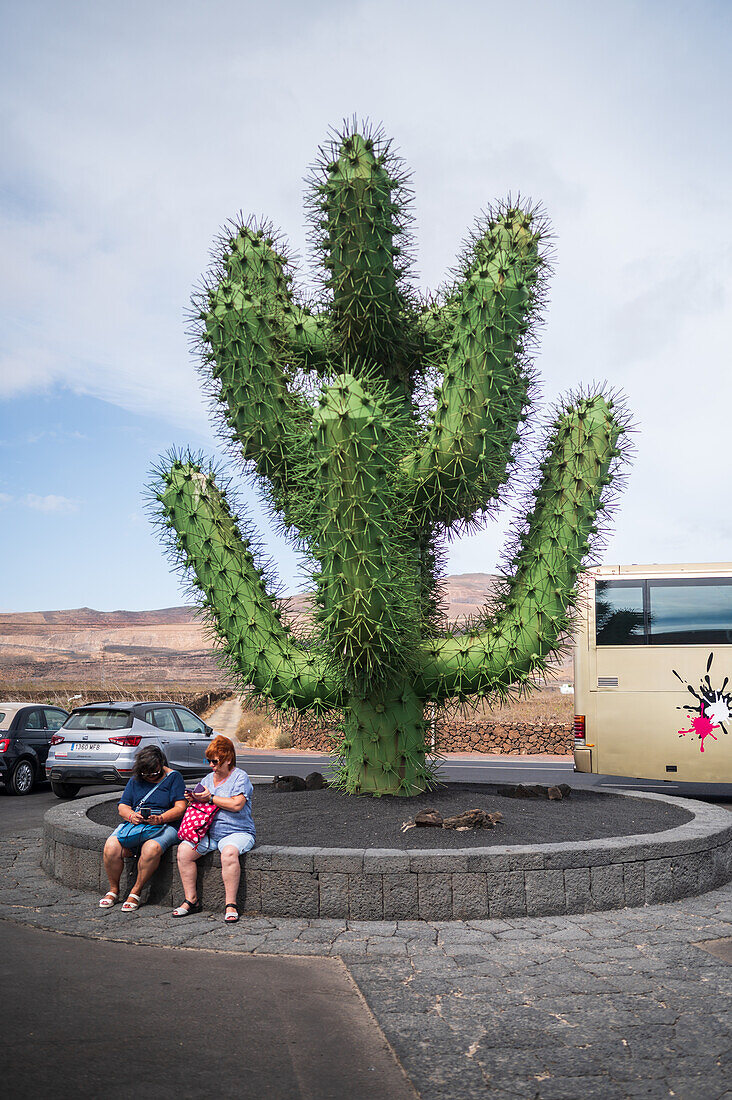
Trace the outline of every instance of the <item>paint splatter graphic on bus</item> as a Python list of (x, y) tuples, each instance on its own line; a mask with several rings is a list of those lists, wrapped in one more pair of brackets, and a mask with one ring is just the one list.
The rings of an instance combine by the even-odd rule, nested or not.
[(692, 719), (691, 726), (689, 729), (677, 731), (681, 737), (689, 733), (698, 735), (701, 743), (699, 751), (704, 752), (704, 737), (711, 736), (716, 742), (717, 738), (711, 731), (720, 727), (712, 723), (711, 720), (704, 715), (702, 705), (702, 713), (698, 716)]
[(707, 662), (705, 675), (701, 678), (698, 690), (691, 686), (676, 670), (672, 670), (675, 676), (686, 685), (687, 689), (697, 702), (696, 705), (689, 703), (678, 709), (686, 711), (691, 720), (690, 728), (677, 731), (680, 737), (690, 734), (698, 736), (700, 740), (700, 751), (704, 752), (704, 739), (709, 736), (716, 742), (717, 738), (712, 731), (720, 728), (724, 734), (729, 733), (724, 724), (732, 719), (732, 691), (726, 690), (730, 678), (726, 676), (719, 690), (713, 687), (709, 673), (713, 662), (714, 654), (710, 653)]

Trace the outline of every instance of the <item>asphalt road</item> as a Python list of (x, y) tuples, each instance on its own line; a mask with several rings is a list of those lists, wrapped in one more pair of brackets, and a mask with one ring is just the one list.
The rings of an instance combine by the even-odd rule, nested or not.
[[(42, 827), (44, 814), (52, 806), (58, 805), (59, 800), (52, 792), (49, 783), (45, 782), (36, 786), (30, 794), (22, 796), (13, 796), (0, 786), (0, 839), (4, 836), (17, 835), (29, 829)], [(110, 789), (106, 784), (95, 787), (82, 788), (84, 795), (98, 794)]]
[(261, 957), (95, 941), (0, 921), (0, 984), (4, 991), (2, 1078), (5, 1094), (15, 1100), (40, 1097), (143, 1098), (216, 1096), (280, 1100), (371, 1100), (375, 1097), (416, 1100), (416, 1096), (344, 965), (336, 959)]
[[(578, 788), (608, 790), (619, 788), (641, 790), (683, 797), (698, 798), (732, 806), (732, 793), (728, 784), (689, 784), (651, 781), (632, 778), (575, 773), (571, 757), (566, 762), (525, 760), (509, 756), (498, 759), (485, 759), (450, 757), (442, 761), (440, 773), (447, 782), (491, 783), (538, 783), (549, 785), (565, 782)], [(270, 779), (275, 775), (292, 774), (304, 776), (313, 771), (325, 771), (330, 761), (329, 755), (247, 753), (245, 749), (237, 754), (237, 762), (253, 778)]]

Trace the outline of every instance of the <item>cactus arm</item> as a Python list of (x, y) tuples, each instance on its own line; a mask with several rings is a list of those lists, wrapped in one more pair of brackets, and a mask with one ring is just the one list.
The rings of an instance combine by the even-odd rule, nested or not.
[(468, 519), (494, 501), (513, 460), (512, 454), (528, 399), (530, 376), (523, 357), (523, 338), (536, 307), (538, 274), (541, 264), (538, 248), (542, 227), (532, 227), (530, 213), (510, 208), (474, 241), (463, 267), (463, 277), (439, 313), (424, 313), (421, 324), (438, 347), (435, 355), (444, 366), (441, 386), (435, 392), (436, 406), (431, 414), (428, 434), (421, 448), (405, 460), (405, 472), (414, 485), (414, 508), (422, 517), (448, 523)]
[(194, 572), (196, 586), (203, 594), (203, 603), (215, 630), (222, 640), (228, 664), (242, 681), (276, 706), (320, 710), (338, 706), (342, 699), (339, 684), (323, 659), (297, 644), (280, 622), (280, 614), (267, 592), (260, 572), (255, 566), (247, 538), (242, 538), (224, 495), (216, 485), (212, 475), (204, 473), (194, 462), (178, 460), (160, 470), (158, 480), (152, 491), (163, 523), (177, 533), (174, 552), (180, 564)]
[(320, 406), (314, 415), (315, 453), (319, 486), (317, 496), (319, 538), (316, 553), (320, 566), (317, 597), (323, 642), (336, 653), (351, 687), (370, 688), (404, 671), (415, 651), (417, 621), (417, 563), (404, 528), (394, 471), (401, 453), (396, 408), (384, 393), (380, 397), (351, 375), (342, 375), (322, 391)]
[(286, 339), (293, 353), (294, 362), (304, 370), (322, 375), (326, 373), (331, 365), (330, 352), (330, 335), (329, 320), (324, 314), (316, 313), (307, 307), (293, 303), (289, 315), (285, 317)]
[(400, 205), (392, 196), (401, 184), (387, 168), (390, 157), (377, 154), (372, 139), (353, 133), (345, 137), (337, 151), (336, 157), (323, 165), (323, 182), (317, 186), (313, 207), (313, 217), (327, 275), (325, 287), (332, 299), (331, 322), (334, 347), (340, 361), (345, 364), (364, 363), (379, 370), (383, 378), (406, 391), (409, 369), (406, 363), (404, 298), (399, 285), (399, 247), (395, 240), (401, 232)]
[(294, 456), (306, 439), (312, 410), (293, 386), (297, 357), (288, 341), (288, 332), (299, 332), (303, 348), (310, 340), (311, 352), (320, 336), (317, 319), (291, 304), (283, 260), (259, 234), (243, 226), (225, 249), (222, 276), (208, 292), (200, 315), (205, 327), (203, 338), (217, 399), (220, 401), (228, 427), (240, 445), (245, 458), (254, 461), (258, 475), (269, 480), (276, 508), (286, 511), (285, 501), (291, 488)]
[(556, 650), (561, 633), (568, 627), (568, 612), (574, 596), (576, 580), (588, 549), (604, 487), (612, 480), (610, 465), (619, 454), (618, 439), (626, 428), (613, 414), (612, 404), (598, 396), (580, 401), (560, 418), (546, 454), (533, 512), (510, 567), (511, 576), (502, 609), (485, 631), (424, 643), (420, 685), (425, 696), (439, 700), (452, 696), (501, 694), (512, 684), (522, 685), (545, 667), (546, 657)]
[(290, 356), (297, 366), (322, 372), (327, 367), (329, 359), (328, 319), (296, 301), (291, 288), (293, 277), (287, 255), (276, 248), (274, 237), (267, 235), (265, 229), (244, 225), (239, 227), (236, 233), (226, 239), (222, 264), (225, 275), (232, 283), (237, 284), (254, 296), (263, 299), (266, 309), (277, 314), (280, 328)]

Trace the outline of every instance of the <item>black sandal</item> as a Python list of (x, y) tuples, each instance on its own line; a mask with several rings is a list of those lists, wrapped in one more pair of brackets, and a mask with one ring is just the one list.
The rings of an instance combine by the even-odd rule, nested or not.
[[(239, 921), (239, 914), (237, 905), (233, 903), (227, 903), (225, 906), (225, 914), (224, 921), (227, 923), (235, 923)], [(228, 910), (234, 910), (233, 914), (229, 914)]]
[[(192, 901), (185, 899), (182, 904), (172, 911), (172, 917), (177, 918), (185, 917), (192, 914), (200, 912), (202, 907), (200, 900)], [(184, 908), (185, 905), (189, 908)]]

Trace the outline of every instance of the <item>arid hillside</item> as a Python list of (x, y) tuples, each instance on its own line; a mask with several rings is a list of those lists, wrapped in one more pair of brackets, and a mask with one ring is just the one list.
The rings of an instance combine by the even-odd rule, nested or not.
[(216, 686), (223, 681), (204, 628), (191, 607), (178, 607), (142, 612), (100, 612), (87, 608), (58, 611), (0, 614), (0, 682), (4, 685), (18, 685), (61, 683), (111, 690), (115, 685), (142, 683), (160, 684), (181, 683)]
[[(194, 609), (186, 606), (139, 612), (99, 612), (89, 608), (18, 613), (0, 613), (0, 689), (58, 685), (112, 691), (125, 685), (176, 685), (211, 690), (226, 683), (218, 667), (207, 632)], [(445, 613), (450, 622), (475, 614), (483, 604), (494, 580), (490, 574), (476, 573), (448, 577), (445, 586)], [(288, 611), (293, 620), (307, 616), (308, 598), (298, 595), (287, 602)]]

